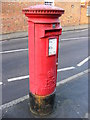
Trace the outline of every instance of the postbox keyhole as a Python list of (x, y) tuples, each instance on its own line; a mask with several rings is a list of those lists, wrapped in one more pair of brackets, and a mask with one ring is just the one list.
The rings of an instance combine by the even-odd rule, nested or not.
[(56, 24), (52, 24), (52, 27), (55, 28), (56, 26)]

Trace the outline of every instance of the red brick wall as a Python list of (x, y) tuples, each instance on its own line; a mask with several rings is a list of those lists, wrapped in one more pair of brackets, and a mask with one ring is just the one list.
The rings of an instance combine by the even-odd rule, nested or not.
[(60, 21), (61, 19), (61, 24), (62, 26), (66, 26), (79, 25), (80, 19), (80, 2), (60, 2), (62, 3), (58, 2), (55, 2), (55, 5), (58, 6), (59, 6), (65, 9), (65, 13), (61, 16)]
[(22, 9), (31, 5), (42, 4), (42, 2), (38, 3), (40, 2), (2, 2), (2, 33), (8, 33), (22, 31), (26, 31), (28, 29), (27, 24), (27, 19), (23, 13), (22, 15)]
[[(44, 4), (44, 0), (41, 0), (41, 2), (2, 2), (2, 16), (1, 14), (2, 23), (0, 27), (2, 27), (2, 33), (9, 33), (21, 31), (27, 31), (28, 29), (27, 23), (27, 19), (23, 13), (22, 15), (22, 9), (31, 5), (42, 4)], [(65, 9), (65, 15), (64, 13), (60, 19), (62, 27), (63, 26), (69, 26), (82, 24), (87, 23), (88, 18), (86, 16), (86, 6), (85, 8), (81, 8), (81, 15), (80, 12), (80, 3), (78, 2), (56, 2), (56, 0), (55, 1), (55, 6), (58, 6), (64, 9)], [(32, 0), (34, 1), (36, 0)]]

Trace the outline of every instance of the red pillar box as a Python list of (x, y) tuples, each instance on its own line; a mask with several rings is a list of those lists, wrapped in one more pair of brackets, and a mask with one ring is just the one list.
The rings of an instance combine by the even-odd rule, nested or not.
[(58, 7), (51, 6), (47, 5), (37, 5), (35, 6), (30, 6), (29, 8), (25, 8), (24, 7), (23, 12), (28, 18), (28, 32), (29, 38), (28, 42), (29, 52), (29, 86), (30, 94), (29, 92), (30, 98), (30, 109), (33, 113), (41, 115), (49, 114), (53, 110), (55, 97), (55, 92), (57, 76), (57, 71), (58, 53), (59, 35), (61, 35), (62, 29), (60, 25), (59, 17), (64, 13), (64, 10)]

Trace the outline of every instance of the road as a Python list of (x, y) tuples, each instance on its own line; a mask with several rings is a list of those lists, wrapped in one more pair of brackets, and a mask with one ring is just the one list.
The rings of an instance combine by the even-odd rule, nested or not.
[[(27, 45), (28, 38), (26, 37), (27, 38), (22, 38), (3, 41), (2, 44), (2, 50), (0, 53), (1, 55), (2, 53), (2, 83), (0, 86), (2, 86), (2, 104), (4, 104), (24, 96), (28, 94), (29, 90), (28, 81), (29, 68), (28, 67), (28, 43)], [(67, 78), (84, 71), (88, 69), (88, 64), (87, 60), (82, 64), (79, 66), (77, 65), (88, 57), (88, 49), (88, 31), (89, 30), (85, 29), (83, 30), (71, 31), (63, 32), (61, 38), (60, 36), (60, 41), (59, 58), (58, 73), (58, 77), (57, 82), (61, 81)], [(70, 67), (70, 70), (66, 70), (69, 69)], [(23, 77), (27, 76), (26, 77), (26, 78)], [(12, 79), (13, 77), (14, 79), (14, 80)]]

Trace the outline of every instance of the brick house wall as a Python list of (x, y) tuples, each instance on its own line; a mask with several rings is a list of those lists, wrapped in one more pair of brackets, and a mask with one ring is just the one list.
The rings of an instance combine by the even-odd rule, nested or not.
[[(3, 34), (5, 33), (9, 33), (21, 31), (26, 31), (28, 30), (27, 19), (23, 13), (22, 15), (22, 9), (31, 5), (42, 4), (44, 4), (44, 0), (40, 0), (40, 2), (2, 2), (2, 11), (1, 15), (2, 23), (0, 27), (2, 28), (2, 32), (0, 32), (0, 34), (3, 33)], [(88, 18), (86, 16), (86, 7), (82, 8), (80, 6), (80, 2), (61, 2), (61, 3), (56, 1), (57, 0), (54, 0), (55, 2), (55, 6), (58, 6), (64, 9), (65, 9), (65, 14), (62, 15), (60, 19), (62, 27), (63, 26), (69, 26), (83, 24), (87, 24), (88, 22)], [(32, 0), (34, 1), (36, 0)]]
[(75, 26), (73, 25), (79, 25), (80, 21), (80, 2), (55, 2), (55, 6), (57, 6), (65, 9), (65, 13), (62, 15), (60, 19), (62, 27), (63, 26), (73, 26), (71, 25)]
[(2, 2), (2, 24), (1, 25), (2, 29), (2, 33), (9, 33), (21, 31), (26, 31), (28, 28), (27, 23), (27, 19), (23, 13), (22, 14), (22, 9), (26, 7), (29, 7), (30, 5), (43, 4), (43, 2)]

